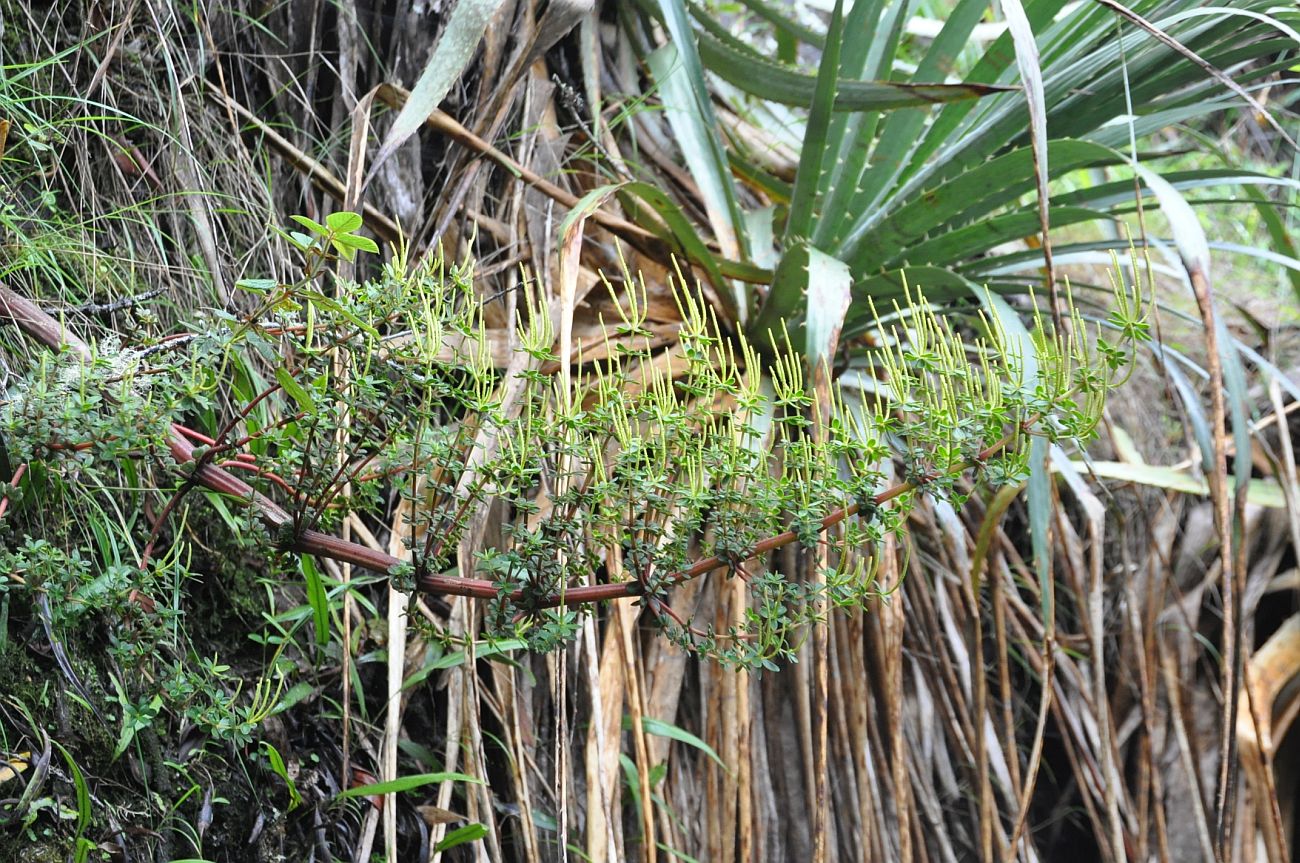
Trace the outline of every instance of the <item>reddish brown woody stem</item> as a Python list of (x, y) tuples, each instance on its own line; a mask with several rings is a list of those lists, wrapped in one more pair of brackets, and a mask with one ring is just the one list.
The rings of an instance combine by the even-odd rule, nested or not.
[[(190, 436), (203, 437), (177, 424), (172, 425), (168, 442), (170, 453), (179, 465), (194, 463), (188, 482), (234, 498), (257, 508), (274, 536), (295, 520), (281, 506), (229, 472), (204, 460), (196, 460)], [(315, 530), (305, 529), (296, 531), (293, 539), (284, 550), (300, 554), (311, 554), (386, 574), (405, 563), (392, 555)], [(0, 284), (0, 319), (7, 319), (51, 349), (69, 348), (88, 361), (91, 356), (88, 346), (38, 307)], [(871, 499), (877, 507), (947, 476), (953, 476), (981, 466), (1030, 430), (1039, 417), (1031, 417), (1019, 423), (1017, 427), (970, 459), (947, 470), (932, 472), (882, 491)], [(624, 582), (568, 587), (536, 603), (529, 610), (609, 601), (642, 595), (646, 589), (638, 579)], [(741, 561), (728, 561), (713, 555), (667, 577), (667, 585), (679, 584), (724, 567), (755, 559), (797, 541), (798, 535), (792, 530), (760, 540)], [(434, 595), (497, 599), (501, 590), (490, 580), (427, 574), (417, 579), (418, 590)], [(825, 531), (860, 512), (860, 504), (852, 503), (833, 511), (820, 520), (819, 532)], [(523, 600), (523, 592), (516, 589), (509, 598), (517, 602)], [(217, 440), (229, 433), (228, 428)]]
[[(23, 462), (16, 470), (9, 485), (16, 487), (21, 480), (28, 468), (28, 464)], [(0, 498), (0, 517), (2, 519), (10, 503), (7, 495)]]

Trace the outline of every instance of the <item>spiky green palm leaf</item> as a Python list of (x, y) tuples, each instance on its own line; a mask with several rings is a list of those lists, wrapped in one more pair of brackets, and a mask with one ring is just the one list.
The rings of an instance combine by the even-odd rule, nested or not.
[[(698, 53), (704, 68), (748, 94), (731, 105), (740, 113), (755, 99), (788, 105), (799, 96), (806, 99), (798, 176), (787, 195), (774, 195), (779, 255), (806, 245), (848, 264), (855, 282), (847, 335), (865, 326), (867, 301), (896, 298), (905, 283), (925, 287), (932, 297), (970, 295), (963, 285), (1017, 293), (1042, 276), (1045, 242), (1027, 250), (1007, 244), (1040, 235), (1043, 222), (1054, 228), (1119, 221), (1135, 208), (1134, 161), (1160, 168), (1160, 153), (1137, 151), (1135, 144), (1168, 127), (1246, 103), (1247, 94), (1295, 63), (1297, 13), (1265, 0), (1251, 0), (1212, 10), (1184, 0), (1152, 0), (1129, 5), (1042, 0), (1002, 4), (1014, 24), (970, 62), (969, 38), (989, 10), (984, 0), (959, 0), (938, 35), (927, 42), (906, 37), (906, 24), (918, 3), (860, 0), (819, 34), (767, 3), (761, 4), (758, 37), (738, 38), (704, 7), (679, 0), (643, 1), (644, 8), (679, 25), (670, 29), (682, 53)], [(751, 298), (758, 310), (749, 327), (755, 336), (784, 319), (796, 338), (806, 286), (806, 269), (785, 266), (764, 298)], [(1240, 185), (1297, 187), (1292, 181), (1242, 171), (1198, 170), (1170, 176), (1183, 190)], [(767, 34), (776, 42), (800, 41), (796, 55), (814, 53), (822, 59), (817, 73), (773, 61), (754, 46)], [(1112, 230), (1114, 241), (1065, 244), (1062, 253), (1129, 246), (1127, 233)], [(782, 183), (738, 155), (755, 189), (782, 190)], [(689, 12), (696, 24), (692, 39), (682, 39), (681, 23)], [(688, 167), (699, 176), (704, 167), (687, 152)], [(1270, 199), (1256, 195), (1254, 204), (1272, 210)], [(705, 76), (690, 76), (697, 88), (709, 87)], [(707, 169), (717, 186), (717, 161)]]

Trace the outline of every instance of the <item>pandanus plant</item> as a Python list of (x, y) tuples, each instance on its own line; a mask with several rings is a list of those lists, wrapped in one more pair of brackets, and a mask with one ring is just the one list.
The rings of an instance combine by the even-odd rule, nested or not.
[[(815, 30), (768, 1), (749, 0), (746, 37), (737, 36), (701, 3), (643, 0), (623, 13), (625, 39), (642, 50), (719, 249), (761, 265), (777, 261), (769, 289), (735, 291), (735, 314), (758, 341), (781, 320), (797, 339), (809, 284), (832, 281), (852, 291), (844, 337), (861, 333), (871, 320), (870, 301), (883, 308), (909, 285), (922, 286), (932, 302), (964, 301), (984, 291), (1017, 295), (1035, 284), (1058, 290), (1061, 265), (1098, 262), (1098, 252), (1162, 243), (1158, 236), (1122, 230), (1135, 210), (1163, 203), (1145, 179), (1173, 155), (1151, 145), (1155, 134), (1236, 106), (1247, 108), (1291, 143), (1263, 99), (1295, 62), (1297, 12), (1266, 1), (1205, 9), (1186, 2), (1003, 2), (1001, 34), (971, 42), (989, 7), (978, 0), (959, 1), (935, 31), (917, 37), (908, 26), (920, 3), (836, 2), (825, 30)], [(1176, 192), (1237, 186), (1256, 204), (1284, 254), (1291, 250), (1273, 204), (1258, 188), (1295, 189), (1294, 182), (1250, 171), (1201, 169), (1164, 172)], [(797, 170), (791, 183), (755, 141), (797, 152)], [(781, 58), (819, 57), (815, 74)], [(1104, 239), (1079, 241), (1088, 222)], [(778, 60), (754, 47), (775, 43)], [(660, 30), (668, 34), (668, 44), (653, 48)], [(1064, 240), (1052, 231), (1073, 226)]]

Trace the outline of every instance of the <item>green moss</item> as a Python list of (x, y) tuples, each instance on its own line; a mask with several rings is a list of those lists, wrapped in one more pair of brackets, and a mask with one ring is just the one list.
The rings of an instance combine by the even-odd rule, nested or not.
[(72, 843), (56, 839), (38, 839), (34, 841), (25, 831), (0, 832), (0, 860), (24, 861), (24, 863), (64, 863), (72, 854)]
[[(0, 649), (0, 679), (5, 681), (6, 696), (12, 702), (35, 712), (48, 700), (49, 677), (39, 667), (22, 643), (7, 641)], [(0, 730), (7, 736), (14, 733), (16, 729), (8, 728), (4, 725), (0, 725)]]

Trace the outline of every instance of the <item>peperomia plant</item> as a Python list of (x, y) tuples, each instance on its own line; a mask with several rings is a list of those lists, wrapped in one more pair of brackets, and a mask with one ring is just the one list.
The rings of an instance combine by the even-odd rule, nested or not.
[[(1018, 482), (1026, 471), (1027, 438), (1080, 442), (1094, 431), (1105, 393), (1128, 368), (1127, 344), (1146, 337), (1138, 288), (1118, 287), (1111, 321), (1119, 347), (1093, 335), (1078, 314), (1058, 333), (1033, 309), (1030, 329), (992, 300), (940, 316), (917, 289), (874, 321), (875, 362), (824, 388), (830, 369), (810, 369), (777, 338), (761, 354), (741, 336), (724, 332), (683, 279), (678, 286), (680, 345), (672, 354), (656, 354), (642, 289), (610, 291), (619, 316), (607, 323), (600, 360), (556, 356), (555, 308), (535, 298), (525, 303), (504, 363), (494, 357), (469, 268), (432, 257), (412, 265), (398, 248), (376, 279), (323, 286), (333, 252), (353, 256), (360, 219), (344, 212), (291, 237), (306, 257), (299, 282), (243, 281), (262, 300), (250, 315), (217, 313), (192, 337), (129, 349), (105, 340), (95, 351), (77, 342), (55, 362), (38, 363), (2, 407), (0, 426), (11, 463), (41, 465), (42, 482), (103, 489), (137, 455), (163, 468), (135, 484), (170, 490), (151, 527), (136, 522), (139, 565), (153, 572), (184, 559), (174, 549), (157, 560), (167, 523), (189, 492), (200, 489), (230, 527), (272, 554), (295, 553), (345, 561), (387, 574), (403, 589), (482, 598), (491, 635), (521, 639), (538, 651), (553, 648), (573, 635), (579, 615), (601, 601), (634, 598), (680, 644), (737, 665), (775, 668), (824, 605), (860, 605), (874, 595), (873, 559), (883, 537), (900, 529), (918, 494), (958, 495), (957, 477), (977, 468), (990, 483)], [(672, 587), (710, 573), (747, 582), (748, 608), (725, 632), (682, 615), (672, 606)], [(387, 521), (400, 499), (406, 555), (392, 556), (334, 535), (345, 517)], [(821, 577), (808, 579), (783, 571), (772, 552), (791, 545), (820, 552)], [(502, 521), (500, 540), (486, 546), (462, 541), (474, 520), (489, 511)]]

